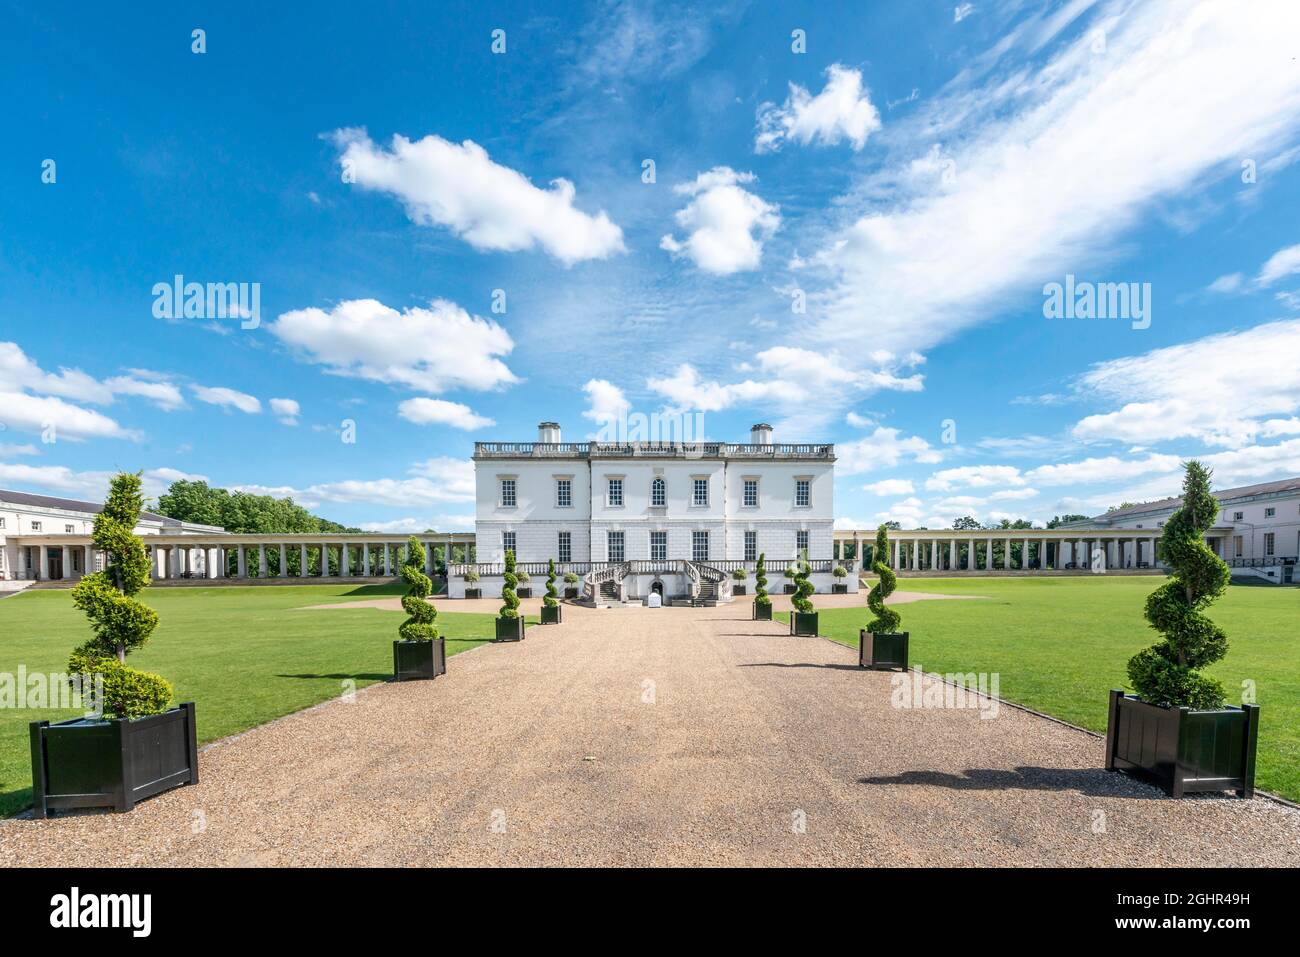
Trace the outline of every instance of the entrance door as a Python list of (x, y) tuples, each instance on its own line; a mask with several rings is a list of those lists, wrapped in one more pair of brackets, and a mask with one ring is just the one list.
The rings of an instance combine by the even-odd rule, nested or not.
[(664, 590), (662, 581), (656, 580), (651, 585), (651, 591), (663, 597)]
[(60, 580), (64, 577), (62, 563), (62, 549), (51, 549), (49, 552), (49, 580)]

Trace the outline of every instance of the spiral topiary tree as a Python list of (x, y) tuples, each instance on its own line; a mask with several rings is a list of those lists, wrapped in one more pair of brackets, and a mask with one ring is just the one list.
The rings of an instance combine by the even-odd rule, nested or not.
[(1223, 594), (1230, 578), (1229, 568), (1205, 543), (1204, 537), (1218, 516), (1219, 504), (1210, 491), (1211, 472), (1196, 460), (1184, 464), (1183, 505), (1167, 520), (1160, 541), (1164, 559), (1173, 570), (1172, 578), (1149, 596), (1144, 613), (1151, 626), (1166, 637), (1129, 660), (1127, 672), (1138, 697), (1153, 705), (1211, 709), (1222, 707), (1226, 694), (1220, 682), (1197, 671), (1225, 657), (1228, 636), (1202, 611)]
[(546, 591), (543, 601), (543, 606), (553, 608), (558, 606), (558, 592), (555, 584), (557, 579), (554, 559), (548, 559), (548, 572), (546, 582)]
[(438, 637), (438, 631), (434, 623), (437, 616), (437, 609), (426, 600), (432, 592), (432, 582), (423, 570), (426, 559), (425, 548), (414, 536), (408, 542), (404, 561), (401, 570), (401, 576), (408, 586), (407, 594), (401, 599), (402, 606), (409, 616), (399, 627), (399, 637), (406, 641), (432, 641)]
[(158, 613), (133, 597), (149, 584), (149, 560), (143, 541), (132, 533), (143, 505), (140, 474), (120, 473), (112, 479), (106, 503), (95, 520), (92, 537), (94, 547), (105, 554), (105, 569), (84, 576), (72, 591), (73, 603), (89, 617), (95, 635), (71, 654), (68, 664), (70, 675), (83, 681), (99, 676), (103, 679), (102, 707), (106, 716), (125, 718), (158, 714), (167, 710), (172, 698), (172, 686), (161, 676), (127, 667), (126, 655), (145, 645), (158, 624)]
[(889, 554), (888, 530), (886, 524), (881, 524), (878, 528), (873, 554), (872, 570), (878, 577), (877, 583), (870, 589), (866, 603), (874, 616), (866, 626), (866, 630), (874, 634), (885, 634), (897, 632), (901, 617), (898, 612), (885, 605), (884, 600), (896, 590), (896, 577), (892, 570), (885, 562), (883, 557)]
[(765, 553), (760, 553), (756, 562), (755, 575), (755, 603), (760, 604), (770, 604), (771, 600), (767, 589), (768, 579), (766, 575), (765, 560)]
[(794, 572), (793, 580), (795, 584), (795, 591), (792, 596), (791, 601), (793, 606), (798, 612), (806, 614), (814, 610), (813, 604), (809, 597), (814, 593), (814, 587), (809, 578), (811, 567), (807, 560), (806, 552), (801, 554), (793, 566)]
[(516, 574), (516, 563), (513, 550), (507, 550), (505, 554), (504, 585), (502, 592), (503, 604), (499, 612), (499, 617), (512, 619), (518, 617), (518, 610), (520, 603), (516, 590), (519, 580)]

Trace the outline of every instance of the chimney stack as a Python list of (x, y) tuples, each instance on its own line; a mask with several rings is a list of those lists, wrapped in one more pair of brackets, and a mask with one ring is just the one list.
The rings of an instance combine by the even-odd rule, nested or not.
[(538, 427), (538, 443), (557, 444), (561, 442), (561, 432), (559, 423), (549, 421), (542, 421)]
[(758, 445), (772, 445), (772, 426), (765, 423), (759, 423), (751, 426), (751, 444)]

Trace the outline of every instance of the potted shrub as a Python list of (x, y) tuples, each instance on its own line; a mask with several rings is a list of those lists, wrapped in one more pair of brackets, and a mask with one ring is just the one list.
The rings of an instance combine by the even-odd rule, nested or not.
[(755, 576), (756, 588), (753, 606), (753, 614), (754, 620), (772, 620), (772, 604), (766, 587), (768, 582), (765, 569), (765, 554), (761, 552), (756, 563)]
[(814, 587), (809, 578), (811, 567), (804, 555), (799, 559), (794, 567), (795, 590), (792, 599), (793, 608), (790, 620), (790, 634), (798, 636), (816, 636), (818, 632), (818, 616), (809, 597), (814, 591)]
[(561, 623), (561, 608), (557, 600), (556, 575), (554, 560), (548, 560), (548, 573), (546, 583), (546, 590), (541, 611), (541, 624), (556, 624)]
[(515, 572), (516, 564), (513, 550), (508, 550), (505, 554), (504, 586), (502, 592), (503, 604), (495, 621), (495, 637), (497, 641), (518, 641), (524, 639), (525, 625), (524, 619), (519, 612), (519, 599), (515, 589), (519, 580)]
[(571, 600), (579, 598), (579, 589), (576, 587), (580, 580), (578, 575), (573, 572), (567, 572), (563, 577), (565, 584), (565, 598)]
[(847, 569), (841, 565), (836, 565), (832, 571), (832, 575), (837, 581), (832, 584), (832, 594), (847, 594), (848, 591), (847, 584), (844, 580), (849, 574)]
[(888, 554), (888, 528), (882, 523), (878, 528), (873, 556), (872, 568), (879, 579), (868, 594), (867, 604), (874, 616), (860, 632), (860, 668), (887, 669), (900, 668), (906, 671), (909, 666), (909, 633), (897, 631), (902, 616), (883, 602), (896, 589), (896, 576), (882, 558)]
[(748, 573), (743, 567), (735, 569), (731, 574), (731, 577), (735, 583), (732, 590), (733, 595), (738, 595), (742, 596), (746, 594), (746, 587), (744, 583), (747, 579)]
[(174, 689), (163, 677), (126, 666), (126, 655), (144, 645), (158, 624), (157, 613), (134, 597), (149, 584), (150, 563), (143, 542), (133, 534), (143, 504), (140, 474), (121, 473), (113, 478), (105, 506), (94, 522), (92, 543), (105, 554), (104, 570), (85, 575), (72, 591), (73, 602), (91, 620), (94, 636), (71, 654), (67, 667), (75, 691), (94, 686), (95, 714), (67, 721), (30, 723), (34, 816), (45, 818), (50, 810), (95, 807), (129, 811), (139, 801), (178, 786), (198, 783), (195, 707), (191, 701), (169, 709)]
[(481, 597), (481, 589), (476, 586), (480, 580), (480, 576), (477, 570), (471, 568), (464, 573), (463, 577), (466, 583), (465, 598), (469, 599), (472, 598), (476, 599)]
[(1166, 521), (1160, 541), (1161, 554), (1172, 573), (1168, 581), (1147, 597), (1145, 619), (1165, 637), (1129, 660), (1127, 670), (1135, 696), (1116, 689), (1111, 692), (1107, 739), (1107, 770), (1123, 770), (1159, 785), (1173, 798), (1192, 792), (1233, 790), (1246, 799), (1253, 795), (1259, 708), (1251, 703), (1238, 708), (1224, 704), (1225, 690), (1219, 681), (1201, 674), (1199, 670), (1223, 658), (1227, 650), (1227, 634), (1202, 612), (1225, 592), (1230, 576), (1229, 567), (1205, 544), (1205, 535), (1217, 519), (1219, 504), (1210, 491), (1210, 471), (1197, 461), (1186, 462), (1181, 507)]
[(517, 569), (516, 573), (516, 577), (519, 583), (517, 587), (517, 595), (521, 598), (531, 598), (531, 587), (528, 583), (531, 581), (529, 574), (523, 569)]
[(432, 591), (432, 581), (424, 574), (425, 548), (414, 536), (408, 542), (405, 558), (401, 570), (401, 576), (408, 586), (407, 594), (400, 600), (409, 617), (398, 627), (400, 639), (393, 642), (394, 677), (397, 681), (419, 679), (432, 679), (446, 672), (445, 640), (439, 637), (434, 621), (437, 615), (436, 607), (426, 600)]
[(784, 594), (789, 595), (793, 595), (797, 589), (797, 585), (794, 581), (798, 575), (798, 569), (795, 564), (788, 565), (783, 573), (783, 577), (787, 580), (784, 585)]

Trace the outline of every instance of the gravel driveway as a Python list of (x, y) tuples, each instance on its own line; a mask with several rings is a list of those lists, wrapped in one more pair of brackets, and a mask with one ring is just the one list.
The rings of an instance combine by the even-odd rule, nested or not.
[(525, 643), (486, 646), (450, 659), (448, 675), (436, 681), (381, 685), (261, 727), (201, 752), (201, 783), (148, 800), (128, 815), (101, 813), (0, 823), (0, 864), (84, 865), (88, 846), (98, 862), (146, 865), (1163, 865), (1300, 866), (1300, 811), (1262, 799), (1204, 798), (1168, 801), (1158, 791), (1102, 770), (1101, 740), (1006, 706), (988, 720), (975, 711), (891, 708), (889, 674), (858, 671), (855, 651), (821, 639), (789, 638), (784, 624), (750, 622), (748, 603), (711, 609), (565, 609), (565, 625), (532, 628)]

